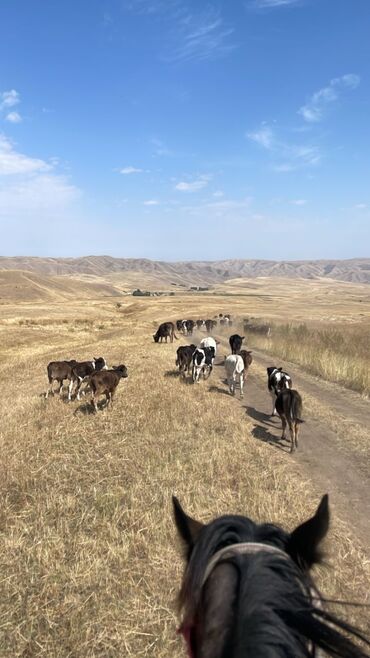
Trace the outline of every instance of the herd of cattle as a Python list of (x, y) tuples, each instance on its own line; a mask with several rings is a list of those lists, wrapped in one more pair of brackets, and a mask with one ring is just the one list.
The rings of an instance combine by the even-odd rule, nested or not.
[[(75, 360), (50, 362), (47, 367), (49, 386), (46, 394), (46, 398), (52, 393), (54, 381), (60, 385), (57, 393), (61, 394), (64, 382), (68, 380), (68, 402), (74, 396), (79, 401), (82, 392), (91, 391), (91, 403), (94, 411), (98, 410), (97, 401), (100, 395), (105, 395), (106, 405), (113, 404), (113, 396), (120, 380), (128, 376), (127, 367), (122, 364), (108, 369), (107, 363), (104, 357), (98, 357), (88, 361), (79, 362)], [(272, 415), (278, 414), (282, 421), (282, 439), (286, 439), (286, 428), (289, 427), (291, 442), (291, 453), (298, 445), (298, 435), (302, 409), (302, 399), (298, 392), (292, 389), (292, 378), (281, 368), (267, 367), (268, 387), (273, 402)], [(193, 383), (199, 383), (201, 376), (206, 380), (212, 373), (218, 343), (213, 336), (207, 335), (200, 342), (198, 346), (194, 344), (180, 346), (177, 350), (176, 364), (183, 379), (187, 374), (192, 377)], [(242, 348), (244, 337), (234, 333), (229, 339), (231, 354), (226, 357), (224, 363), (229, 391), (234, 396), (238, 383), (241, 397), (244, 393), (244, 381), (252, 361), (251, 351)], [(177, 331), (185, 336), (192, 336), (195, 328), (211, 333), (218, 323), (224, 328), (232, 326), (231, 316), (220, 314), (217, 319), (197, 320), (177, 320), (176, 325)], [(174, 322), (165, 322), (160, 324), (153, 338), (156, 343), (176, 339)], [(85, 385), (84, 391), (80, 388)]]
[[(302, 410), (302, 400), (298, 391), (292, 389), (292, 378), (280, 368), (272, 366), (267, 368), (268, 388), (273, 401), (272, 416), (278, 414), (282, 421), (282, 439), (286, 439), (286, 430), (289, 426), (291, 443), (290, 450), (292, 453), (298, 444), (299, 425), (303, 422), (301, 418)], [(201, 374), (205, 380), (210, 376), (217, 350), (217, 341), (211, 336), (207, 336), (200, 341), (197, 347), (194, 343), (177, 348), (176, 364), (182, 377), (190, 374), (194, 383), (199, 382)], [(244, 383), (248, 369), (252, 362), (251, 351), (241, 349), (244, 337), (234, 333), (229, 339), (231, 354), (225, 358), (224, 364), (230, 394), (235, 395), (236, 385), (239, 384), (240, 396), (243, 397), (244, 391)], [(185, 335), (192, 336), (195, 326), (199, 329), (204, 327), (209, 334), (217, 324), (217, 320), (177, 320), (176, 325), (177, 330)], [(161, 323), (153, 337), (156, 343), (176, 339), (174, 322)], [(224, 326), (232, 325), (231, 316), (220, 316), (220, 322)], [(260, 332), (269, 335), (271, 330), (268, 325), (255, 325), (262, 328)], [(245, 320), (244, 327), (248, 323), (248, 328), (254, 325)]]

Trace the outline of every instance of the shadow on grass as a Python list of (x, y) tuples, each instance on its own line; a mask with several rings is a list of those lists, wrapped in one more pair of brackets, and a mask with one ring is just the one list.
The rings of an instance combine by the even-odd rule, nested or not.
[(219, 393), (225, 395), (229, 396), (227, 397), (232, 397), (228, 391), (220, 387), (215, 385), (211, 385), (208, 390), (212, 393)]

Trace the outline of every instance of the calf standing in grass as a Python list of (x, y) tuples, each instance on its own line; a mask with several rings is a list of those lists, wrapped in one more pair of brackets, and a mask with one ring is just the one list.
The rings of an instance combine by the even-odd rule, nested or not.
[(173, 322), (165, 322), (160, 324), (156, 332), (153, 336), (154, 342), (158, 343), (159, 341), (162, 343), (164, 337), (167, 344), (167, 338), (169, 337), (172, 344), (174, 337), (177, 341), (177, 337), (175, 333), (175, 328)]
[(286, 427), (288, 424), (291, 441), (290, 452), (292, 453), (298, 446), (298, 441), (299, 425), (304, 422), (301, 418), (302, 412), (302, 399), (300, 395), (296, 390), (287, 389), (280, 392), (277, 396), (275, 406), (278, 413), (282, 421), (282, 440), (286, 438)]
[(91, 361), (79, 362), (74, 365), (72, 369), (72, 377), (70, 382), (68, 395), (68, 399), (71, 400), (73, 386), (76, 385), (75, 392), (77, 400), (80, 400), (80, 390), (82, 383), (96, 371), (107, 370), (108, 368), (107, 363), (104, 357), (96, 357)]
[(119, 365), (110, 370), (100, 371), (92, 374), (89, 381), (92, 393), (91, 401), (94, 409), (96, 412), (98, 410), (97, 403), (97, 398), (101, 395), (106, 395), (106, 407), (110, 404), (113, 405), (113, 397), (118, 384), (121, 378), (128, 378), (128, 373), (125, 365)]
[(68, 361), (58, 361), (50, 362), (47, 367), (47, 371), (49, 386), (45, 396), (47, 400), (50, 393), (53, 392), (52, 389), (54, 381), (57, 381), (59, 384), (58, 394), (60, 395), (65, 380), (71, 382), (73, 374), (73, 367), (78, 364), (76, 360), (72, 360)]
[(181, 375), (184, 379), (186, 370), (189, 376), (190, 374), (193, 354), (196, 348), (195, 344), (192, 344), (188, 346), (180, 346), (177, 350), (176, 366), (178, 366)]

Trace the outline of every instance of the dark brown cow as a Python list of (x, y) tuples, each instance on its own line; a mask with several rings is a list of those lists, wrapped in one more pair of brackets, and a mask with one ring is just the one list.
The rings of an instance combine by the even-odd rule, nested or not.
[(253, 360), (251, 351), (246, 350), (242, 349), (239, 353), (243, 360), (244, 364), (245, 373), (246, 375), (247, 371)]
[(176, 366), (178, 366), (181, 375), (184, 379), (186, 371), (190, 375), (192, 364), (192, 360), (193, 354), (196, 348), (195, 344), (192, 344), (188, 346), (180, 346), (177, 350)]
[(175, 328), (173, 322), (166, 322), (159, 325), (157, 332), (153, 336), (155, 343), (162, 342), (164, 337), (167, 344), (167, 337), (171, 338), (169, 339), (172, 344), (174, 337), (177, 341), (177, 337), (175, 334)]
[(113, 368), (112, 370), (103, 370), (94, 373), (89, 377), (89, 382), (92, 392), (91, 402), (95, 412), (98, 410), (97, 403), (97, 398), (101, 395), (105, 395), (106, 399), (106, 406), (113, 405), (113, 397), (116, 389), (121, 378), (127, 378), (128, 376), (127, 367), (123, 364)]
[(75, 360), (64, 361), (54, 361), (49, 363), (47, 367), (47, 373), (49, 382), (49, 386), (45, 396), (46, 400), (52, 391), (54, 381), (57, 381), (59, 384), (58, 394), (60, 395), (65, 380), (72, 381), (72, 372), (73, 366), (77, 365), (77, 361)]
[(78, 362), (72, 369), (72, 378), (70, 382), (68, 399), (70, 400), (72, 394), (73, 386), (76, 385), (75, 394), (78, 400), (80, 399), (80, 390), (81, 386), (85, 379), (91, 375), (96, 371), (107, 370), (107, 363), (104, 357), (94, 357), (93, 361)]

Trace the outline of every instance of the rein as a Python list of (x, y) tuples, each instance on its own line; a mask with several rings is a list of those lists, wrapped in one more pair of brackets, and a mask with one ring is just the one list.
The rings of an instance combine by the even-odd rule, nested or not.
[[(257, 542), (243, 542), (232, 544), (225, 547), (216, 552), (210, 559), (206, 567), (202, 581), (202, 588), (204, 586), (217, 565), (224, 560), (231, 558), (235, 555), (256, 554), (263, 552), (278, 554), (288, 561), (293, 561), (291, 557), (283, 550), (273, 545)], [(183, 636), (187, 647), (189, 658), (195, 658), (192, 648), (191, 637), (195, 624), (193, 623), (183, 623), (180, 627), (177, 632)], [(309, 589), (310, 599), (316, 609), (322, 609), (322, 599), (317, 589), (311, 585)], [(316, 650), (312, 644), (310, 648), (312, 658), (320, 658), (322, 654), (320, 650)]]

